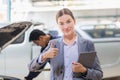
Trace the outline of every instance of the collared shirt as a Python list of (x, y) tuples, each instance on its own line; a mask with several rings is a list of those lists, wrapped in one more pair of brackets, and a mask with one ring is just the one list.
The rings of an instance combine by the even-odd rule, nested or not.
[[(64, 72), (64, 79), (63, 80), (72, 80), (72, 62), (77, 62), (78, 59), (78, 45), (77, 45), (77, 36), (75, 40), (72, 44), (69, 45), (67, 45), (64, 43), (64, 69), (65, 69), (65, 72)], [(63, 41), (63, 42), (65, 42)]]

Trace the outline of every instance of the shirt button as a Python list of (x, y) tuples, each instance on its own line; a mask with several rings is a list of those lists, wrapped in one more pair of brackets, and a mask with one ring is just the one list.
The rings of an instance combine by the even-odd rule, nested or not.
[(67, 76), (66, 77), (67, 79)]
[(68, 56), (65, 57), (68, 58)]
[(68, 65), (65, 67), (68, 68)]

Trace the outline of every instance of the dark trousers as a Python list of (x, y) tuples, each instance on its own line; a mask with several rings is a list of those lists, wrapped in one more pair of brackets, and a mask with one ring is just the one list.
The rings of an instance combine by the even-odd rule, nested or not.
[[(38, 72), (29, 72), (29, 74), (24, 78), (27, 80), (33, 80), (33, 78), (37, 77), (41, 72), (42, 71)], [(42, 64), (39, 70), (44, 68), (46, 64), (45, 62), (43, 65)]]
[(41, 72), (29, 72), (28, 76), (25, 77), (26, 80), (31, 80), (39, 75)]

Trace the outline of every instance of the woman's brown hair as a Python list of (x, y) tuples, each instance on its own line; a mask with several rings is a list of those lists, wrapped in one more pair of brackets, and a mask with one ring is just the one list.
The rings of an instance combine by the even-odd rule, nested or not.
[(73, 15), (72, 11), (67, 8), (62, 8), (64, 9), (59, 10), (56, 15), (56, 23), (58, 20), (58, 18), (65, 14), (66, 14), (71, 16), (73, 20), (75, 19)]

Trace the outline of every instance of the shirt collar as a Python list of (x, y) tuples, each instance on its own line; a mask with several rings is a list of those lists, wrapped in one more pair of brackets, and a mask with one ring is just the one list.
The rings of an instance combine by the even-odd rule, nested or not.
[[(76, 35), (76, 37), (72, 44), (69, 45), (75, 45), (78, 41), (78, 37)], [(63, 41), (64, 45), (67, 45), (64, 40), (63, 38)]]

